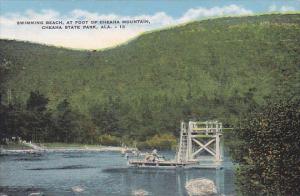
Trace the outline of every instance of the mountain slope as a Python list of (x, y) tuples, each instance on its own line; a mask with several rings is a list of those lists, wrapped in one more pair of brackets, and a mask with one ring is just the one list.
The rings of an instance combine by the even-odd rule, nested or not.
[(148, 132), (152, 134), (162, 131), (175, 131), (181, 119), (188, 118), (217, 118), (225, 122), (234, 122), (242, 112), (246, 111), (250, 104), (263, 105), (265, 97), (272, 97), (290, 93), (299, 96), (300, 35), (300, 14), (289, 14), (287, 15), (269, 15), (242, 17), (233, 17), (214, 19), (191, 23), (186, 25), (144, 34), (127, 44), (112, 49), (101, 51), (78, 51), (41, 45), (25, 42), (0, 40), (0, 61), (8, 70), (8, 75), (4, 85), (3, 94), (8, 89), (12, 89), (12, 97), (15, 102), (25, 102), (29, 95), (30, 91), (38, 90), (45, 94), (50, 100), (49, 108), (55, 108), (57, 104), (66, 98), (71, 102), (72, 107), (87, 116), (91, 116), (93, 109), (109, 107), (112, 101), (117, 106), (119, 126), (126, 132)]

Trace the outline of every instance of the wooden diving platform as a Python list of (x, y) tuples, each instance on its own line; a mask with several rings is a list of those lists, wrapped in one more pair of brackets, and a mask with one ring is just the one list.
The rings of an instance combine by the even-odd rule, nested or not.
[[(144, 167), (153, 168), (187, 168), (210, 169), (222, 169), (220, 162), (222, 161), (221, 155), (220, 144), (220, 139), (222, 135), (222, 123), (215, 121), (189, 121), (188, 123), (182, 122), (181, 123), (180, 139), (178, 149), (174, 160), (165, 160), (164, 157), (159, 156), (155, 149), (151, 154), (147, 154), (143, 160), (129, 160), (128, 165), (137, 168), (146, 168)], [(200, 161), (204, 153), (210, 155), (213, 159), (213, 161), (209, 163)]]

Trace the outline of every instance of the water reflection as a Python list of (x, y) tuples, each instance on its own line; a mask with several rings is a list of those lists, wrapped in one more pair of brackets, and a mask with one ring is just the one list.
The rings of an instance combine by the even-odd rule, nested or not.
[[(110, 178), (115, 180), (120, 179), (119, 184), (122, 187), (126, 187), (127, 190), (124, 192), (129, 192), (140, 189), (144, 190), (154, 195), (177, 195), (182, 196), (187, 195), (185, 188), (186, 182), (193, 179), (200, 178), (206, 178), (212, 180), (215, 184), (217, 188), (218, 193), (227, 195), (234, 193), (233, 178), (233, 171), (226, 169), (172, 169), (166, 169), (144, 168), (130, 168), (128, 169), (124, 168), (122, 169), (114, 169), (104, 170), (104, 172), (110, 173)], [(225, 178), (227, 179), (225, 183)]]

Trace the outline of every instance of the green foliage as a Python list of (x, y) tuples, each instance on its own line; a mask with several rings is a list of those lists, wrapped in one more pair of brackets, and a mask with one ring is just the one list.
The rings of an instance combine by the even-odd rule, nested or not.
[(79, 143), (96, 143), (98, 134), (96, 128), (90, 120), (84, 116), (72, 110), (69, 103), (66, 99), (59, 104), (56, 111), (46, 110), (48, 99), (42, 94), (32, 91), (26, 105), (26, 109), (19, 104), (11, 104), (7, 106), (0, 104), (0, 118), (1, 122), (0, 127), (1, 138), (9, 138), (18, 136), (28, 141), (41, 142), (56, 142)]
[(117, 98), (113, 100), (112, 97), (109, 97), (108, 104), (103, 107), (99, 106), (100, 105), (95, 106), (90, 109), (91, 111), (92, 120), (98, 127), (104, 135), (105, 134), (113, 134), (118, 136), (122, 135), (119, 124), (120, 114), (120, 103), (118, 97)]
[(30, 95), (26, 103), (26, 108), (25, 112), (21, 107), (18, 108), (15, 104), (15, 108), (11, 111), (14, 116), (13, 119), (18, 119), (18, 123), (14, 122), (10, 122), (10, 127), (12, 126), (18, 131), (16, 135), (28, 140), (41, 141), (45, 138), (44, 134), (48, 132), (52, 124), (51, 114), (47, 111), (47, 105), (49, 100), (42, 94), (37, 91), (33, 92), (30, 92)]
[[(282, 90), (290, 85), (289, 89), (296, 89), (299, 76), (299, 68), (297, 64), (299, 60), (299, 15), (273, 15), (215, 19), (192, 23), (178, 27), (142, 35), (128, 44), (112, 49), (101, 51), (76, 51), (28, 43), (4, 40), (0, 40), (0, 52), (3, 59), (19, 69), (12, 69), (9, 79), (5, 84), (6, 88), (10, 88), (15, 99), (24, 102), (28, 97), (29, 92), (39, 90), (50, 99), (49, 107), (54, 109), (61, 100), (67, 98), (75, 109), (87, 115), (92, 107), (96, 105), (109, 107), (109, 97), (114, 98), (118, 97), (123, 108), (127, 107), (133, 113), (129, 116), (145, 116), (143, 108), (146, 101), (154, 122), (159, 119), (156, 114), (161, 112), (163, 108), (176, 108), (176, 114), (170, 113), (165, 114), (169, 118), (179, 119), (188, 115), (192, 117), (210, 118), (217, 117), (230, 122), (235, 121), (242, 111), (247, 109), (247, 97), (251, 91), (253, 101), (258, 104), (264, 104), (264, 97), (270, 96), (280, 85)], [(284, 90), (291, 93), (294, 91)], [(289, 83), (284, 85), (283, 81)], [(149, 132), (154, 131), (147, 128)]]
[(29, 99), (27, 101), (27, 105), (26, 103), (27, 109), (28, 110), (38, 112), (42, 112), (46, 110), (46, 106), (47, 106), (49, 100), (43, 95), (39, 93), (41, 92), (35, 91), (37, 92), (31, 92), (30, 95)]
[(70, 142), (75, 142), (74, 139), (76, 138), (80, 138), (79, 132), (76, 130), (78, 127), (79, 126), (78, 121), (79, 117), (75, 113), (71, 111), (69, 104), (67, 101), (68, 100), (65, 100), (59, 104), (57, 108), (59, 112), (57, 113), (55, 120), (56, 118), (57, 132), (60, 134), (56, 134), (57, 138), (59, 135), (60, 139), (57, 141)]
[(48, 133), (52, 124), (51, 120), (51, 116), (49, 112), (45, 111), (33, 110), (35, 111), (29, 110), (24, 110), (20, 105), (16, 104), (11, 104), (7, 106), (0, 104), (0, 114), (1, 122), (0, 126), (1, 134), (1, 138), (7, 137), (9, 138), (18, 136), (23, 138), (27, 140), (42, 141), (45, 137), (45, 133)]
[(52, 116), (52, 120), (54, 121), (54, 125), (53, 130), (49, 132), (48, 140), (54, 142), (77, 143), (95, 143), (97, 140), (97, 136), (96, 129), (93, 123), (85, 116), (77, 112), (72, 109), (70, 104), (67, 99), (65, 99), (58, 104), (56, 111)]
[[(3, 105), (8, 105), (8, 97), (4, 96), (9, 89), (12, 93), (11, 103), (21, 103), (12, 111), (6, 106), (0, 110), (7, 114), (0, 118), (2, 133), (11, 135), (21, 133), (28, 137), (32, 134), (50, 141), (67, 142), (81, 142), (96, 143), (98, 137), (105, 134), (121, 138), (125, 137), (132, 141), (146, 141), (160, 134), (168, 133), (179, 136), (179, 121), (191, 119), (218, 119), (227, 126), (237, 123), (241, 115), (248, 112), (250, 108), (266, 105), (265, 99), (270, 97), (299, 96), (300, 28), (300, 14), (275, 14), (258, 16), (221, 18), (190, 23), (185, 25), (144, 34), (125, 45), (101, 51), (79, 51), (11, 40), (0, 40), (0, 90)], [(29, 97), (33, 98), (30, 92), (40, 93), (47, 97), (47, 110), (44, 115), (38, 116), (24, 113), (24, 107)], [(48, 126), (44, 131), (37, 127)], [(29, 101), (31, 106), (37, 101)], [(33, 124), (36, 119), (39, 126)], [(35, 131), (29, 127), (36, 127)]]
[(118, 139), (118, 137), (106, 134), (99, 136), (99, 138), (98, 139), (101, 145), (112, 146), (119, 146), (121, 145), (121, 141), (119, 137)]
[[(5, 90), (5, 85), (4, 85), (7, 80), (8, 80), (10, 75), (16, 71), (17, 67), (10, 61), (6, 60), (6, 59), (2, 53), (0, 53), (0, 97), (3, 92), (4, 88)], [(0, 98), (0, 102), (0, 104), (2, 100)]]
[(139, 142), (137, 145), (138, 148), (141, 149), (160, 149), (158, 150), (169, 149), (167, 150), (175, 149), (176, 145), (176, 138), (171, 134), (163, 134), (159, 135), (155, 135), (151, 138), (144, 142)]
[(240, 165), (237, 173), (237, 177), (240, 190), (243, 194), (247, 195), (251, 194), (256, 195), (300, 195), (299, 183), (300, 169), (300, 131), (300, 104), (299, 100), (295, 99), (291, 101), (283, 101), (271, 103), (259, 111), (254, 112), (247, 118), (243, 121), (239, 129), (234, 132), (235, 138), (239, 142), (231, 146), (231, 153), (233, 157)]

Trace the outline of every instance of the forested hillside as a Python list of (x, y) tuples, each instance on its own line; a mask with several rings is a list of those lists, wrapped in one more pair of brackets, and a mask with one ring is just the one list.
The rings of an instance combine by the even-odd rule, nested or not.
[[(60, 112), (72, 111), (72, 117), (66, 117), (68, 122), (77, 121), (68, 127), (62, 128), (67, 132), (74, 132), (75, 128), (79, 129), (78, 133), (74, 133), (77, 138), (83, 137), (85, 133), (90, 133), (91, 143), (107, 138), (126, 138), (142, 141), (161, 134), (178, 134), (180, 120), (187, 119), (217, 119), (232, 127), (241, 114), (248, 111), (252, 107), (259, 107), (265, 104), (267, 99), (299, 96), (300, 83), (299, 79), (300, 53), (300, 14), (280, 14), (243, 17), (232, 17), (213, 19), (190, 23), (185, 25), (143, 34), (127, 44), (111, 49), (96, 51), (73, 50), (17, 41), (5, 40), (0, 40), (1, 85), (2, 103), (3, 107), (7, 107), (8, 99), (7, 92), (11, 91), (11, 105), (17, 105), (18, 110), (25, 110), (29, 108), (28, 99), (32, 91), (31, 100), (42, 95), (47, 99), (47, 114), (56, 117), (56, 127), (65, 114)], [(17, 132), (21, 129), (8, 127), (7, 118), (6, 125), (0, 128), (4, 131)], [(51, 135), (53, 141), (54, 135), (60, 135), (49, 128), (47, 134)], [(76, 140), (63, 140), (64, 135), (56, 139), (67, 142)], [(62, 127), (67, 123), (61, 122)], [(41, 140), (46, 139), (40, 136)]]

